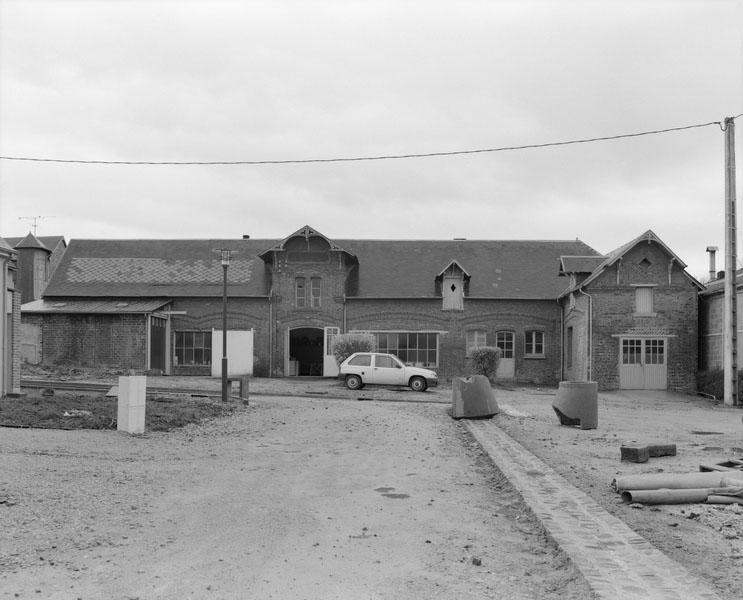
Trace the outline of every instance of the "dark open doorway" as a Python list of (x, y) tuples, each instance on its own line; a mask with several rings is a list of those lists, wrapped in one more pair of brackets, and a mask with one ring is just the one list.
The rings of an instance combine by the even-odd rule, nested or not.
[(320, 328), (298, 328), (290, 330), (289, 345), (290, 375), (309, 376), (323, 376), (323, 359), (324, 331)]

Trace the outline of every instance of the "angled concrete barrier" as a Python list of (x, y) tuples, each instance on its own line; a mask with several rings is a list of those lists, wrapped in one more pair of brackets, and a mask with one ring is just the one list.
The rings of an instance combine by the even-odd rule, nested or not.
[(594, 429), (598, 427), (598, 404), (597, 399), (598, 391), (596, 382), (572, 381), (561, 381), (559, 385), (556, 397), (552, 405), (562, 425), (573, 426), (578, 426), (582, 429)]
[(467, 418), (488, 418), (498, 413), (499, 409), (489, 379), (482, 375), (475, 375), (467, 378), (455, 378), (452, 382), (452, 415), (454, 419)]

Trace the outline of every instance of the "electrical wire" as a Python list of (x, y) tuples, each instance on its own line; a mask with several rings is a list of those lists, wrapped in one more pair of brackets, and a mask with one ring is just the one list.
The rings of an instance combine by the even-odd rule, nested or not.
[[(273, 165), (373, 161), (454, 156), (501, 152), (563, 146), (648, 136), (706, 127), (714, 125), (722, 126), (722, 121), (713, 121), (705, 123), (609, 136), (605, 136), (545, 143), (490, 148), (390, 155), (347, 157), (275, 160), (201, 161), (128, 161), (94, 160), (47, 158), (19, 156), (0, 156), (0, 160), (53, 163), (111, 165), (184, 166), (203, 165), (207, 166), (228, 165)], [(742, 113), (732, 118), (733, 120), (743, 115)]]

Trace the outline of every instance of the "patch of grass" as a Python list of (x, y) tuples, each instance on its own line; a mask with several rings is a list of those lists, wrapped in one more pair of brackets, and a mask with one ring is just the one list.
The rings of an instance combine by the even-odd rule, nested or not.
[[(0, 398), (0, 426), (30, 428), (67, 429), (117, 429), (117, 400), (98, 393), (58, 393), (52, 396), (45, 396), (35, 393), (19, 398)], [(145, 431), (167, 431), (206, 419), (231, 414), (237, 409), (238, 405), (234, 403), (223, 404), (221, 398), (195, 397), (174, 398), (160, 397), (153, 397), (146, 400)]]

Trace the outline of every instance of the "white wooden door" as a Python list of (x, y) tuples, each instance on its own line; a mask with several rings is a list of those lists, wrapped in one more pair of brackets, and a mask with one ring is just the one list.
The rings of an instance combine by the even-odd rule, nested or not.
[(667, 346), (665, 338), (621, 338), (620, 343), (619, 372), (620, 378), (620, 389), (667, 389)]
[(501, 349), (501, 355), (496, 374), (496, 378), (501, 379), (514, 379), (515, 371), (514, 346), (514, 333), (509, 331), (500, 331), (496, 333), (496, 347)]
[(339, 368), (332, 350), (332, 344), (335, 337), (340, 334), (340, 329), (336, 327), (324, 327), (324, 345), (323, 368), (323, 377), (336, 377), (339, 373)]

